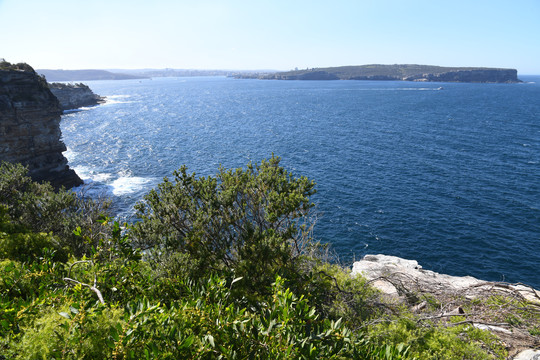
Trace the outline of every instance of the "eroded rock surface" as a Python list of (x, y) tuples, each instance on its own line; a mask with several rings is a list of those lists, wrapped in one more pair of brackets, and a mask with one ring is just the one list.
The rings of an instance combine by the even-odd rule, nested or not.
[(0, 68), (0, 160), (16, 163), (21, 163), (29, 167), (29, 174), (35, 181), (48, 181), (57, 188), (63, 185), (68, 188), (82, 184), (82, 180), (77, 175), (67, 164), (67, 160), (62, 154), (66, 149), (65, 145), (61, 140), (61, 132), (59, 124), (62, 111), (58, 101), (49, 89), (44, 79), (36, 74), (30, 66), (25, 64), (12, 65), (4, 62)]
[(470, 276), (463, 277), (447, 275), (424, 269), (416, 260), (409, 260), (393, 256), (383, 255), (367, 255), (360, 261), (353, 263), (352, 274), (361, 274), (368, 279), (372, 281), (374, 286), (381, 290), (384, 294), (399, 296), (404, 289), (410, 291), (437, 292), (462, 292), (470, 289), (471, 297), (477, 289), (482, 290), (486, 288), (497, 287), (511, 291), (516, 291), (529, 301), (540, 303), (540, 291), (531, 288), (523, 285), (483, 281)]
[(54, 83), (50, 83), (49, 87), (51, 91), (57, 98), (59, 100), (61, 109), (64, 110), (76, 109), (82, 107), (97, 105), (104, 102), (104, 98), (95, 94), (87, 85), (80, 83), (74, 84)]

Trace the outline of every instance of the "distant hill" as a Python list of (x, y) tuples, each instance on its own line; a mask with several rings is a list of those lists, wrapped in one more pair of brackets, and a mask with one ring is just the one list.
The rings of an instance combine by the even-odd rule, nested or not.
[(41, 69), (37, 69), (36, 72), (45, 76), (48, 82), (57, 81), (77, 81), (100, 80), (115, 80), (138, 79), (148, 78), (148, 76), (140, 75), (134, 75), (122, 73), (115, 73), (104, 70), (61, 70)]
[(205, 70), (197, 69), (180, 69), (167, 68), (163, 69), (132, 69), (128, 70), (124, 69), (111, 69), (109, 70), (118, 73), (151, 77), (190, 77), (213, 76), (229, 76), (229, 77), (238, 75), (247, 74), (274, 73), (278, 71), (274, 70), (226, 70), (209, 69)]
[(413, 65), (409, 64), (401, 65), (384, 65), (374, 64), (372, 65), (350, 66), (320, 68), (316, 68), (273, 73), (256, 76), (236, 76), (241, 78), (252, 77), (250, 78), (288, 80), (385, 80), (418, 81), (461, 82), (502, 83), (510, 83), (521, 82), (517, 77), (517, 70), (513, 69), (470, 67), (444, 67), (428, 65)]

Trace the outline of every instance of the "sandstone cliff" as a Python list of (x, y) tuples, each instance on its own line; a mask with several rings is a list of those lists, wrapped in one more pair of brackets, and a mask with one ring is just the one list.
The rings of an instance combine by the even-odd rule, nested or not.
[(37, 75), (29, 65), (23, 64), (12, 65), (3, 61), (0, 65), (0, 160), (16, 163), (21, 163), (29, 167), (29, 174), (35, 181), (48, 181), (56, 187), (64, 186), (68, 188), (82, 184), (82, 181), (77, 175), (67, 164), (67, 160), (61, 153), (66, 150), (65, 144), (61, 141), (61, 131), (59, 126), (61, 111), (58, 101), (49, 89), (44, 79)]
[(59, 100), (61, 109), (64, 110), (76, 109), (81, 107), (92, 106), (105, 102), (104, 97), (97, 95), (86, 85), (81, 83), (75, 84), (54, 83), (50, 83), (49, 87), (51, 91), (56, 97)]

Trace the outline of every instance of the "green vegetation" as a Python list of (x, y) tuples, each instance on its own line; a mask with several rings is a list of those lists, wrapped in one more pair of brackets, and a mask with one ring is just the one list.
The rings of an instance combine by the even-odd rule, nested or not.
[(31, 66), (25, 63), (22, 63), (12, 64), (8, 62), (3, 59), (0, 59), (0, 70), (11, 70), (28, 71), (32, 71), (33, 73), (33, 70)]
[(56, 83), (49, 83), (49, 88), (53, 89), (66, 90), (78, 88), (89, 90), (91, 89), (86, 84), (82, 83), (58, 83), (54, 82)]
[(461, 358), (482, 359), (504, 358), (505, 350), (493, 335), (465, 324), (445, 326), (420, 320), (404, 307), (387, 301), (361, 277), (352, 278), (347, 270), (326, 260), (327, 248), (311, 239), (314, 183), (304, 177), (295, 177), (280, 166), (280, 158), (273, 157), (258, 164), (250, 164), (244, 169), (229, 170), (221, 168), (215, 177), (196, 177), (183, 167), (149, 193), (137, 207), (140, 221), (133, 225), (119, 225), (108, 217), (106, 204), (82, 198), (62, 189), (55, 193), (49, 185), (32, 183), (22, 166), (4, 163), (0, 164), (0, 358), (11, 359), (349, 359)]

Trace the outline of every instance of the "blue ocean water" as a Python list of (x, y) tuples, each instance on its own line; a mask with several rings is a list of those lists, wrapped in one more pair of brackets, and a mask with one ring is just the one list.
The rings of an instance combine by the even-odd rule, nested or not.
[(361, 258), (364, 254), (382, 253), (417, 260), (424, 268), (455, 275), (469, 275), (488, 280), (524, 282), (540, 289), (540, 77), (523, 77), (523, 84), (412, 83), (388, 81), (280, 81), (238, 80), (220, 77), (156, 78), (152, 80), (94, 81), (87, 83), (95, 92), (109, 98), (106, 104), (63, 115), (61, 126), (70, 164), (86, 181), (85, 191), (93, 196), (112, 196), (120, 217), (130, 219), (132, 207), (150, 189), (183, 164), (199, 175), (215, 174), (220, 164), (226, 167), (241, 167), (275, 154), (282, 157), (282, 164), (297, 175), (305, 175), (317, 182), (318, 193), (313, 199), (317, 204), (318, 218), (314, 234), (317, 240), (331, 243), (344, 262)]

